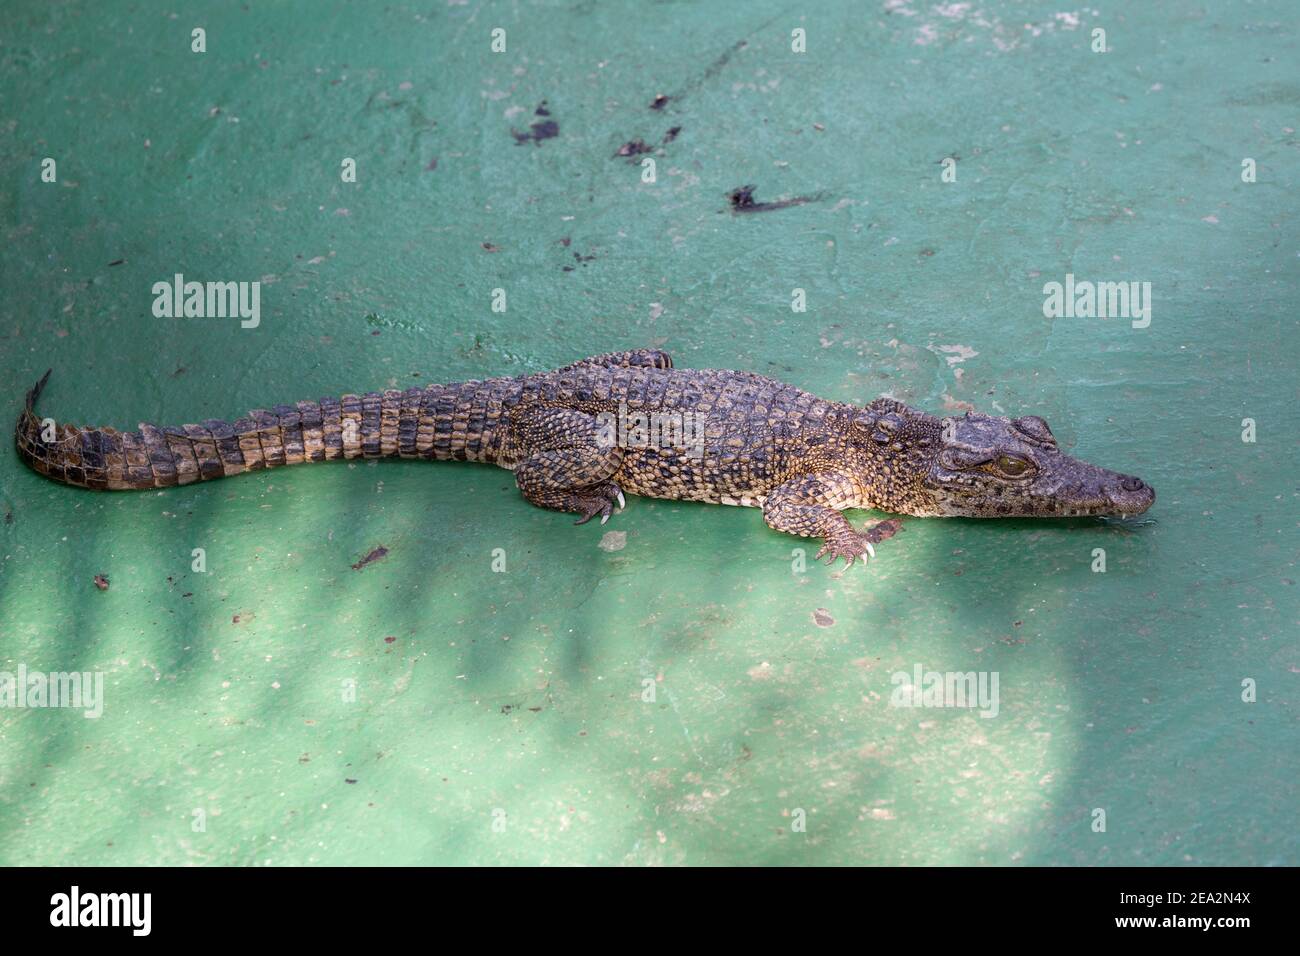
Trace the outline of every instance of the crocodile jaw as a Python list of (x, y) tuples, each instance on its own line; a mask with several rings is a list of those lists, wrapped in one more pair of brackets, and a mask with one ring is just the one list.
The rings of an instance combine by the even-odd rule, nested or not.
[(1090, 516), (1129, 517), (1144, 513), (1154, 504), (1156, 493), (1152, 487), (1137, 477), (1108, 470), (1056, 452), (1038, 457), (1039, 471), (1033, 478), (1020, 482), (972, 481), (966, 474), (948, 472), (941, 468), (934, 469), (925, 484), (931, 496), (932, 509), (925, 513), (935, 516), (993, 517), (1083, 517)]

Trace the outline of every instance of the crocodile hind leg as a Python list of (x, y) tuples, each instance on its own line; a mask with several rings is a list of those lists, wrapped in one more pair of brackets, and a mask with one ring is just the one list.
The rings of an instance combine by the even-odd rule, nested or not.
[(856, 506), (860, 498), (858, 486), (851, 478), (833, 473), (815, 473), (794, 478), (779, 486), (765, 498), (763, 506), (764, 521), (773, 529), (805, 537), (823, 538), (823, 545), (816, 555), (817, 560), (829, 553), (831, 565), (842, 556), (848, 568), (856, 558), (875, 555), (873, 545), (866, 535), (855, 530), (839, 509)]
[(580, 514), (579, 525), (599, 514), (603, 525), (612, 513), (615, 502), (621, 509), (625, 503), (622, 491), (612, 479), (622, 462), (623, 450), (615, 445), (593, 416), (576, 410), (534, 407), (514, 410), (510, 415), (508, 444), (519, 463), (513, 468), (517, 484), (525, 499), (540, 507)]

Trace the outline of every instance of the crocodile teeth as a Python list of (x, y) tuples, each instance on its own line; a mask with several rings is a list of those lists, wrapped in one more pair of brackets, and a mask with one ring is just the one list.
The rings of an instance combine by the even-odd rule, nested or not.
[(610, 517), (609, 513), (602, 515), (600, 523), (603, 525), (607, 523)]
[(626, 507), (625, 498), (621, 490), (617, 490), (617, 498), (619, 509), (622, 510)]

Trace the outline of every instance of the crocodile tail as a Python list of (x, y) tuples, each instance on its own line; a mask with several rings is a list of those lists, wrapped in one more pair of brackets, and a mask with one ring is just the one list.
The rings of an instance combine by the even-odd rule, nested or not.
[(198, 425), (159, 427), (142, 422), (137, 431), (124, 432), (108, 427), (85, 427), (39, 418), (33, 409), (50, 372), (27, 393), (26, 406), (16, 425), (16, 445), (20, 458), (36, 472), (61, 483), (98, 490), (137, 490), (169, 487), (288, 464), (356, 458), (464, 458), (463, 442), (454, 441), (451, 411), (462, 407), (466, 397), (462, 386), (435, 386), (347, 395), (253, 411), (232, 423), (211, 418)]

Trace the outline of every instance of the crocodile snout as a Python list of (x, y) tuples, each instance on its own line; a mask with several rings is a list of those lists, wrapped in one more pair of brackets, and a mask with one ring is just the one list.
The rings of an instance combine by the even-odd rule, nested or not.
[(1155, 490), (1141, 479), (1135, 476), (1121, 475), (1116, 485), (1106, 489), (1105, 495), (1113, 512), (1123, 515), (1134, 515), (1143, 513), (1151, 507), (1155, 500)]

